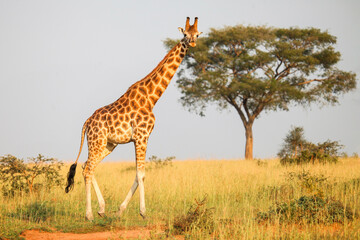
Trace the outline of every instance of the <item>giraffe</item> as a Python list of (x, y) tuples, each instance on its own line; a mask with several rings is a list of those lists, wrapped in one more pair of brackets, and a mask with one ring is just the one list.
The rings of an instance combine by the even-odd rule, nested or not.
[(167, 87), (183, 59), (189, 47), (195, 47), (198, 36), (202, 33), (197, 30), (198, 17), (196, 17), (193, 25), (189, 25), (190, 18), (187, 16), (185, 29), (179, 27), (178, 29), (184, 36), (178, 44), (174, 46), (152, 72), (139, 81), (130, 86), (128, 90), (118, 99), (114, 102), (95, 111), (85, 122), (82, 129), (80, 149), (75, 162), (69, 169), (65, 191), (67, 193), (73, 188), (77, 162), (81, 153), (85, 134), (87, 135), (88, 153), (88, 158), (83, 167), (83, 176), (85, 181), (86, 197), (86, 219), (92, 221), (93, 217), (91, 206), (91, 183), (93, 186), (98, 199), (99, 207), (98, 213), (102, 218), (105, 214), (105, 202), (94, 175), (94, 171), (97, 165), (109, 154), (113, 151), (118, 144), (122, 144), (133, 142), (135, 147), (136, 163), (136, 174), (134, 182), (125, 199), (120, 206), (117, 215), (121, 216), (137, 188), (139, 188), (140, 196), (140, 214), (144, 219), (146, 215), (144, 182), (145, 176), (145, 158), (148, 140), (154, 126), (155, 121), (155, 117), (152, 111), (156, 103)]

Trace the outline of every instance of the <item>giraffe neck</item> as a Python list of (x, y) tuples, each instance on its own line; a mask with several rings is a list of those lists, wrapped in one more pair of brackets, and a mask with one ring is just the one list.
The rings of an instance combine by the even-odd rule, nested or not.
[(154, 106), (163, 93), (167, 87), (179, 66), (185, 56), (188, 49), (188, 45), (183, 38), (178, 44), (174, 46), (157, 66), (156, 68), (145, 77), (131, 86), (128, 91), (129, 94), (132, 95), (131, 93), (136, 91), (138, 95), (139, 94), (143, 95), (148, 100), (151, 105), (151, 109)]

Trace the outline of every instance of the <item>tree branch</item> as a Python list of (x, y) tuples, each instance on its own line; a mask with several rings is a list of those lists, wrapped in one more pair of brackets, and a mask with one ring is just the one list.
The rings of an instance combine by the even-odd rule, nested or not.
[(276, 56), (279, 61), (280, 61), (280, 63), (277, 67), (275, 71), (276, 75), (275, 74), (276, 78), (279, 74), (278, 71), (283, 62), (283, 61), (278, 55)]
[(315, 81), (320, 82), (324, 81), (326, 79), (313, 79), (311, 80), (310, 80), (296, 84), (296, 85), (300, 86), (301, 85), (307, 84)]
[(254, 119), (260, 114), (263, 109), (265, 105), (266, 104), (260, 103), (256, 108), (254, 112), (253, 117)]
[(247, 106), (247, 99), (246, 97), (243, 101), (243, 104), (242, 104), (244, 108), (249, 121), (251, 120), (251, 115)]
[(247, 75), (251, 75), (253, 73), (257, 70), (257, 67), (255, 67), (255, 68), (247, 72)]
[(266, 69), (265, 66), (261, 66), (261, 68), (264, 72), (265, 75), (270, 79), (272, 79), (274, 76), (274, 72), (271, 68), (266, 65)]
[(291, 68), (295, 67), (295, 64), (290, 64), (292, 63), (288, 64), (284, 63), (284, 65), (287, 67), (280, 72), (280, 73), (275, 76), (276, 81), (279, 81), (290, 74), (290, 72)]
[(244, 127), (247, 122), (246, 118), (244, 114), (241, 109), (242, 104), (239, 105), (241, 106), (238, 106), (234, 99), (230, 96), (223, 96), (226, 101), (232, 106), (235, 108), (239, 115), (244, 125)]

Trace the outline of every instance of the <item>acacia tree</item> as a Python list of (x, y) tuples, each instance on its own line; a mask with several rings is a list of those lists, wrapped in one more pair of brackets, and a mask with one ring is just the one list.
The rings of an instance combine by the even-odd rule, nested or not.
[[(340, 58), (340, 53), (335, 51), (336, 37), (331, 35), (327, 32), (312, 28), (303, 29), (295, 28), (284, 29), (259, 26), (258, 27), (238, 25), (221, 29), (211, 29), (208, 35), (199, 39), (196, 48), (191, 48), (185, 58), (183, 67), (178, 73), (177, 85), (182, 93), (181, 102), (188, 109), (204, 116), (204, 110), (209, 103), (217, 103), (221, 109), (231, 106), (236, 110), (244, 126), (246, 139), (245, 150), (245, 159), (253, 159), (253, 133), (252, 129), (254, 121), (264, 111), (288, 110), (291, 105), (299, 104), (304, 106), (313, 103), (337, 103), (339, 95), (356, 88), (356, 74), (335, 68)], [(174, 45), (175, 40), (167, 39), (164, 44), (169, 48)]]
[(284, 142), (278, 154), (280, 158), (280, 163), (283, 165), (295, 164), (318, 163), (336, 163), (340, 154), (340, 150), (344, 147), (337, 141), (332, 141), (328, 140), (322, 143), (315, 144), (306, 140), (304, 136), (304, 131), (303, 127), (293, 127), (289, 132), (284, 139)]
[[(2, 191), (4, 196), (14, 196), (16, 192), (29, 192), (31, 195), (34, 191), (34, 188), (39, 187), (43, 187), (50, 188), (61, 184), (61, 177), (59, 173), (63, 163), (53, 158), (46, 158), (40, 154), (36, 157), (30, 158), (27, 164), (24, 160), (11, 155), (0, 156), (0, 183), (2, 183)], [(44, 179), (41, 183), (37, 180), (42, 177)]]
[(305, 140), (303, 127), (292, 127), (292, 128), (289, 132), (284, 139), (284, 142), (282, 147), (278, 154), (279, 157), (282, 158), (285, 156), (289, 156), (293, 158), (297, 158), (298, 153), (301, 153), (308, 142)]

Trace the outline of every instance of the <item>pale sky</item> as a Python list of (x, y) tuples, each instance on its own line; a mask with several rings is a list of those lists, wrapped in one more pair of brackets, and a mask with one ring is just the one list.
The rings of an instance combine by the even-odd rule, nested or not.
[[(21, 158), (33, 157), (40, 153), (46, 156), (73, 162), (78, 154), (82, 124), (95, 110), (116, 100), (134, 83), (149, 73), (167, 53), (162, 41), (168, 38), (182, 38), (177, 28), (184, 26), (186, 17), (199, 17), (198, 29), (206, 34), (210, 28), (218, 28), (240, 24), (249, 25), (263, 25), (277, 27), (317, 27), (337, 37), (336, 50), (340, 51), (342, 56), (338, 67), (343, 70), (355, 72), (360, 79), (360, 0), (311, 0), (214, 1), (130, 1), (22, 0), (0, 0), (0, 155), (11, 154)], [(175, 156), (179, 159), (237, 159), (244, 158), (245, 132), (239, 117), (233, 109), (219, 112), (215, 106), (209, 107), (205, 117), (201, 117), (184, 109), (179, 102), (180, 93), (175, 84), (176, 75), (154, 109), (156, 120), (155, 127), (149, 141), (147, 156), (155, 155), (159, 157)], [(292, 107), (288, 112), (262, 113), (254, 124), (254, 158), (274, 158), (291, 126), (304, 126), (306, 139), (316, 143), (335, 139), (345, 146), (347, 154), (360, 153), (360, 85), (357, 90), (341, 97), (339, 105), (320, 108), (315, 105), (308, 109)], [(134, 160), (134, 148), (132, 143), (118, 146), (106, 160)], [(80, 161), (84, 162), (87, 157), (87, 148), (85, 144)]]

